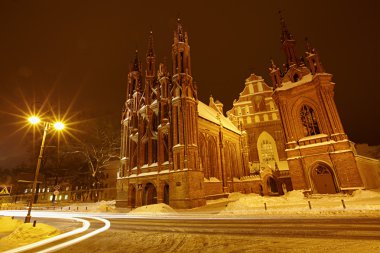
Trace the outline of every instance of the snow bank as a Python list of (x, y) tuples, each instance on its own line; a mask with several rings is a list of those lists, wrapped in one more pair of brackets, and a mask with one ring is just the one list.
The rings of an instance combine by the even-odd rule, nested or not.
[[(230, 202), (242, 199), (245, 199), (241, 201), (253, 202), (251, 201), (257, 201), (263, 204), (264, 203), (268, 203), (273, 202), (278, 204), (279, 202), (279, 197), (263, 197), (260, 195), (253, 193), (249, 194), (245, 194), (238, 192), (234, 192), (229, 194), (228, 198), (223, 198), (212, 200), (207, 200), (207, 205), (224, 202)], [(304, 199), (304, 196), (303, 191), (291, 191), (280, 197), (284, 198), (289, 201), (295, 201)]]
[(20, 220), (13, 219), (10, 217), (0, 217), (0, 233), (5, 233), (14, 231), (18, 226), (22, 224), (22, 221)]
[(328, 216), (337, 214), (342, 215), (342, 214), (351, 215), (364, 214), (362, 215), (371, 214), (380, 215), (380, 190), (371, 191), (369, 190), (357, 190), (352, 195), (334, 194), (316, 194), (305, 197), (302, 191), (291, 191), (282, 196), (272, 197), (262, 196), (255, 194), (244, 194), (236, 193), (230, 194), (229, 199), (233, 199), (236, 201), (229, 202), (225, 208), (218, 215), (263, 215), (268, 214), (291, 215), (307, 215)]
[(283, 196), (285, 199), (290, 200), (301, 200), (305, 199), (304, 194), (302, 190), (293, 190), (288, 192), (284, 195)]
[(52, 226), (41, 223), (37, 223), (35, 228), (32, 223), (22, 223), (10, 234), (0, 239), (0, 251), (1, 251), (18, 247), (28, 244), (55, 236), (59, 234), (58, 230)]
[(168, 205), (167, 205), (163, 203), (159, 203), (161, 204), (156, 204), (139, 207), (129, 212), (129, 214), (137, 214), (156, 215), (160, 215), (171, 214), (176, 213), (176, 211)]
[(230, 200), (227, 198), (219, 198), (217, 199), (206, 200), (206, 205), (208, 205), (227, 202)]
[(353, 192), (352, 197), (356, 199), (367, 199), (376, 198), (380, 199), (380, 190), (357, 190)]
[(115, 206), (116, 202), (115, 200), (111, 201), (102, 201), (95, 203), (97, 204), (96, 207), (96, 211), (101, 212), (113, 212), (111, 211), (115, 210)]
[[(232, 192), (234, 193), (230, 193), (228, 197), (229, 200), (236, 200), (241, 198), (247, 196), (247, 194), (245, 194), (238, 192)], [(250, 194), (248, 195), (252, 195), (254, 194)], [(257, 195), (256, 193), (255, 195)]]

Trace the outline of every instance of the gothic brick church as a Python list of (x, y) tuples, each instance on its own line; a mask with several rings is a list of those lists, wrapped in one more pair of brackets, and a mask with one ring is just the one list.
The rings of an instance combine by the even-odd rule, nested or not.
[(198, 90), (192, 76), (189, 39), (179, 20), (175, 31), (172, 47), (172, 68), (170, 72), (166, 64), (160, 63), (157, 68), (153, 42), (153, 33), (149, 34), (144, 70), (137, 54), (129, 71), (125, 105), (122, 117), (121, 165), (118, 174), (117, 195), (117, 205), (133, 207), (157, 203), (166, 203), (176, 208), (191, 208), (204, 205), (206, 200), (226, 196), (229, 192), (256, 193), (263, 195), (279, 195), (294, 189), (310, 194), (316, 193), (323, 194), (328, 193), (347, 192), (366, 187), (366, 175), (358, 165), (353, 148), (345, 133), (334, 102), (334, 84), (331, 80), (333, 76), (325, 72), (316, 50), (307, 44), (306, 56), (299, 58), (296, 53), (295, 41), (281, 17), (281, 42), (286, 58), (285, 68), (281, 70), (272, 62), (270, 68), (272, 87), (266, 84), (262, 77), (253, 74), (247, 79), (243, 90), (233, 104), (233, 108), (224, 115), (222, 103), (210, 97), (208, 105), (198, 100)]

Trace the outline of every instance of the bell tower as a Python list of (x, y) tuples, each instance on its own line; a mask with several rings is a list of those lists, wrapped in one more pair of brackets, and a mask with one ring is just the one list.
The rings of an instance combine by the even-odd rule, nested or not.
[(180, 170), (184, 169), (193, 170), (198, 170), (199, 168), (197, 144), (198, 144), (197, 115), (198, 115), (197, 108), (198, 101), (196, 91), (193, 84), (193, 79), (191, 75), (190, 58), (190, 47), (188, 43), (188, 36), (183, 30), (182, 25), (178, 19), (176, 31), (174, 33), (174, 42), (172, 46), (173, 71), (172, 84), (172, 108), (173, 130), (173, 161), (175, 170)]
[(154, 88), (156, 80), (155, 57), (154, 49), (153, 44), (153, 32), (150, 30), (148, 38), (148, 48), (146, 54), (145, 82), (145, 84), (143, 96), (144, 106), (140, 111), (141, 121), (142, 128), (140, 132), (141, 140), (141, 144), (142, 148), (139, 150), (141, 158), (141, 166), (145, 165), (149, 165), (157, 162), (157, 141), (158, 111), (153, 109), (151, 105), (156, 99)]
[[(303, 71), (297, 78), (284, 80), (279, 84), (276, 77), (276, 68), (272, 66), (270, 70), (274, 85), (274, 91), (272, 95), (278, 107), (283, 125), (286, 141), (286, 151), (290, 174), (294, 189), (313, 193), (328, 194), (340, 192), (349, 192), (359, 188), (363, 188), (363, 183), (356, 162), (353, 150), (343, 128), (334, 100), (334, 85), (331, 74), (325, 72), (316, 50), (308, 45), (306, 55), (308, 67), (301, 65), (297, 68)], [(282, 33), (281, 42), (285, 51), (288, 64), (294, 63), (294, 45), (287, 32), (286, 26), (281, 21)], [(285, 77), (294, 75), (291, 68), (283, 75)]]
[(128, 176), (136, 172), (139, 166), (139, 153), (138, 151), (140, 143), (138, 136), (139, 128), (139, 124), (140, 118), (138, 112), (141, 107), (141, 96), (142, 98), (141, 85), (142, 80), (141, 73), (141, 69), (142, 67), (138, 55), (138, 51), (136, 50), (135, 58), (133, 62), (130, 66), (130, 70), (128, 74), (127, 92), (126, 96), (125, 109), (123, 113), (122, 120), (122, 134), (123, 132), (121, 147), (121, 169), (119, 173), (120, 177)]
[(197, 92), (195, 88), (191, 74), (190, 55), (190, 47), (188, 41), (188, 35), (183, 29), (179, 18), (177, 21), (177, 28), (174, 33), (174, 40), (172, 46), (172, 57), (173, 71), (171, 93), (171, 109), (172, 143), (173, 168), (175, 172), (173, 179), (179, 182), (176, 187), (175, 196), (171, 203), (178, 202), (173, 205), (180, 207), (191, 207), (204, 205), (203, 174), (200, 169), (198, 150), (198, 105)]

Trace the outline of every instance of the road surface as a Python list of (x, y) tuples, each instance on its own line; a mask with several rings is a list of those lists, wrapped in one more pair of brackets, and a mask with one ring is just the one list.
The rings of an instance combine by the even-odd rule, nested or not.
[(380, 219), (376, 218), (271, 218), (245, 219), (223, 219), (190, 217), (182, 218), (120, 218), (116, 219), (111, 216), (106, 218), (111, 221), (111, 228), (107, 231), (74, 245), (58, 251), (63, 253), (82, 252), (179, 252), (325, 252), (380, 252)]

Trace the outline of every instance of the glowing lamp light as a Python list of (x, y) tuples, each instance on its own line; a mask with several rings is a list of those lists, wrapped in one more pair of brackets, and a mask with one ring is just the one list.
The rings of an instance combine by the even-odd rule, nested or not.
[(32, 116), (28, 118), (29, 123), (33, 124), (34, 125), (38, 124), (39, 122), (40, 124), (41, 119), (36, 116)]
[(62, 122), (58, 122), (54, 123), (53, 127), (57, 130), (63, 130), (65, 126), (64, 125)]

